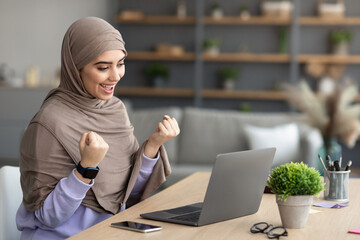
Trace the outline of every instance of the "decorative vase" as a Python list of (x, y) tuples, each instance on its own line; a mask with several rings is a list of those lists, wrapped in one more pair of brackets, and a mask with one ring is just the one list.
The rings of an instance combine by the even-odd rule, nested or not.
[(285, 228), (303, 228), (306, 226), (309, 213), (312, 203), (313, 199), (312, 195), (289, 196), (286, 201), (284, 201), (278, 198), (278, 195), (276, 195), (276, 200), (281, 218), (282, 224)]
[[(335, 138), (326, 138), (325, 137), (323, 146), (319, 148), (318, 154), (320, 155), (324, 162), (327, 167), (330, 167), (326, 165), (326, 156), (329, 155), (332, 161), (334, 161), (339, 160), (342, 154), (342, 148), (337, 139)], [(322, 177), (324, 174), (323, 168), (319, 160), (318, 162), (317, 169), (318, 169)]]

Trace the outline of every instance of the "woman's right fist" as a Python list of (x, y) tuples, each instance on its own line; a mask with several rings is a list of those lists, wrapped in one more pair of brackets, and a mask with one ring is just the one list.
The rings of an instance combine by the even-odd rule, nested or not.
[(90, 167), (97, 167), (101, 161), (102, 161), (106, 154), (109, 148), (109, 146), (104, 140), (101, 136), (94, 132), (90, 132), (88, 133), (83, 133), (79, 143), (79, 147), (81, 158), (81, 166), (85, 168)]

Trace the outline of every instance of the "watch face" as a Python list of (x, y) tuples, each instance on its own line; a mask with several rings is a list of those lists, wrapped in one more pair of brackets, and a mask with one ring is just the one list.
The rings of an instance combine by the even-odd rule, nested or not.
[(89, 168), (85, 169), (85, 172), (83, 176), (86, 178), (93, 179), (95, 178), (98, 173), (99, 170), (95, 168)]

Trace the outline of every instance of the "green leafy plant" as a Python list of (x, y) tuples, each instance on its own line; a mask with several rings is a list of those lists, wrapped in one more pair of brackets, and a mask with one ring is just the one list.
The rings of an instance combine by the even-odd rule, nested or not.
[(338, 30), (334, 30), (330, 32), (330, 41), (334, 43), (349, 42), (353, 39), (353, 33), (350, 31), (345, 29), (342, 29)]
[(220, 40), (216, 38), (206, 38), (203, 42), (203, 46), (204, 48), (219, 47), (220, 44)]
[(169, 70), (164, 64), (160, 63), (153, 63), (151, 64), (146, 66), (145, 71), (146, 75), (151, 78), (159, 77), (163, 77), (164, 79), (168, 78), (169, 74)]
[(286, 201), (289, 196), (294, 195), (314, 195), (319, 196), (320, 192), (324, 190), (324, 185), (321, 179), (320, 174), (315, 168), (309, 167), (305, 164), (303, 162), (299, 163), (295, 163), (291, 162), (279, 166), (273, 169), (270, 175), (270, 177), (266, 185), (271, 188), (272, 192), (278, 194), (279, 198)]
[(214, 3), (211, 5), (211, 8), (212, 10), (216, 10), (221, 9), (220, 4), (216, 3)]
[(249, 9), (247, 5), (241, 5), (240, 8), (240, 14), (242, 12), (249, 11)]
[(225, 67), (219, 70), (219, 74), (222, 80), (237, 80), (237, 78), (239, 74), (239, 70), (235, 68), (229, 67)]

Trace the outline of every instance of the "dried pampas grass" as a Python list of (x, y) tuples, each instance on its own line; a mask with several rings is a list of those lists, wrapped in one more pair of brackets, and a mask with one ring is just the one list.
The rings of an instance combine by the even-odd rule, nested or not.
[(360, 124), (359, 120), (360, 112), (360, 104), (354, 102), (358, 94), (357, 85), (349, 80), (346, 80), (337, 84), (334, 92), (330, 95), (315, 94), (308, 85), (306, 81), (301, 81), (295, 86), (287, 84), (283, 86), (287, 94), (287, 98), (290, 104), (299, 111), (308, 115), (311, 126), (312, 125), (320, 130), (324, 138), (337, 138), (341, 140), (350, 148), (353, 148), (360, 134)]

